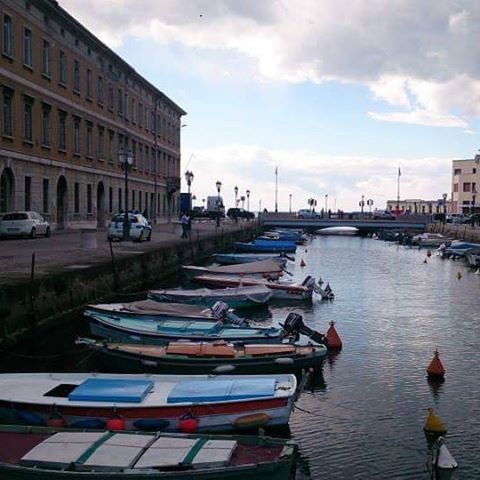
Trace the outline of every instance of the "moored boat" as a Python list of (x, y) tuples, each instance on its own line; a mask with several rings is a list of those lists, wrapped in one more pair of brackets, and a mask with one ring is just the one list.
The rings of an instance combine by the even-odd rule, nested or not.
[(105, 371), (121, 373), (152, 373), (201, 374), (224, 373), (246, 374), (265, 373), (289, 373), (312, 368), (316, 369), (320, 367), (327, 352), (327, 348), (323, 345), (265, 344), (235, 344), (224, 342), (207, 343), (203, 342), (173, 342), (165, 346), (113, 343), (88, 339), (78, 339), (77, 343), (85, 345), (92, 349), (96, 352), (96, 359)]
[(211, 306), (219, 301), (224, 302), (233, 308), (243, 308), (259, 306), (267, 304), (272, 296), (272, 292), (266, 286), (261, 285), (257, 286), (251, 286), (213, 290), (205, 288), (190, 290), (173, 289), (167, 290), (149, 290), (147, 297), (157, 302), (171, 302), (185, 304), (197, 304)]
[(0, 421), (4, 424), (46, 425), (53, 418), (61, 421), (62, 425), (74, 428), (95, 428), (87, 425), (105, 425), (109, 420), (120, 419), (116, 429), (137, 430), (149, 429), (157, 431), (181, 431), (184, 419), (193, 419), (192, 431), (231, 431), (236, 429), (242, 418), (253, 415), (264, 414), (264, 426), (287, 425), (296, 396), (297, 382), (294, 374), (237, 376), (233, 375), (212, 376), (202, 375), (133, 375), (74, 373), (16, 373), (12, 374), (0, 374)]
[(296, 447), (294, 443), (286, 439), (240, 435), (175, 434), (138, 432), (111, 432), (103, 431), (87, 432), (67, 430), (60, 431), (47, 427), (0, 426), (0, 479), (5, 480), (82, 480), (118, 480), (125, 478), (136, 480), (230, 480), (256, 479), (265, 475), (272, 480), (288, 480), (294, 474), (296, 458)]
[(326, 235), (338, 235), (351, 236), (356, 235), (359, 233), (359, 229), (355, 227), (343, 226), (337, 226), (333, 227), (327, 227), (316, 230), (315, 234)]
[(475, 268), (480, 267), (480, 248), (476, 248), (478, 249), (472, 249), (465, 253), (465, 257), (468, 264), (470, 266)]
[(269, 278), (276, 279), (283, 274), (284, 267), (274, 260), (270, 259), (255, 262), (230, 265), (208, 267), (190, 266), (182, 266), (183, 271), (191, 275), (209, 274), (220, 275), (235, 275), (251, 277), (261, 277), (268, 276)]
[(249, 243), (239, 242), (235, 242), (234, 247), (236, 252), (251, 253), (260, 253), (264, 252), (273, 253), (294, 253), (297, 247), (295, 242), (291, 241), (269, 240), (255, 240)]
[(289, 256), (273, 253), (267, 253), (261, 254), (249, 253), (217, 253), (212, 255), (212, 256), (217, 263), (224, 265), (228, 265), (244, 263), (248, 263), (255, 262), (263, 260), (273, 260), (285, 267), (287, 260), (293, 260), (293, 257), (287, 257)]

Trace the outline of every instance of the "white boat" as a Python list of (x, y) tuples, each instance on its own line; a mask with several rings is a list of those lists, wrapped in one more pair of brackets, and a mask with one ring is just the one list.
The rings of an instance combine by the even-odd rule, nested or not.
[(217, 263), (224, 265), (229, 265), (245, 263), (250, 263), (265, 260), (273, 260), (277, 262), (283, 266), (285, 266), (287, 260), (294, 260), (294, 258), (286, 255), (277, 254), (275, 253), (271, 254), (267, 253), (262, 254), (248, 253), (218, 253), (211, 255)]
[(440, 436), (435, 442), (433, 446), (433, 455), (432, 462), (434, 466), (439, 469), (447, 470), (451, 470), (457, 468), (458, 464), (454, 458), (449, 451), (445, 443), (445, 440), (443, 436)]
[(359, 232), (358, 228), (354, 227), (344, 226), (336, 226), (334, 227), (328, 227), (316, 230), (315, 232), (316, 234), (325, 235), (339, 235), (350, 236), (357, 235)]
[(443, 245), (447, 246), (450, 245), (451, 240), (443, 235), (438, 233), (432, 233), (426, 232), (412, 237), (412, 244), (421, 247), (439, 247)]
[(11, 374), (0, 374), (0, 421), (42, 426), (52, 417), (63, 420), (64, 426), (76, 428), (92, 428), (92, 421), (105, 424), (112, 419), (121, 419), (123, 429), (130, 430), (146, 429), (145, 425), (150, 425), (152, 430), (180, 431), (182, 419), (192, 419), (195, 423), (195, 431), (232, 431), (243, 420), (261, 415), (265, 426), (287, 425), (296, 397), (297, 382), (295, 375), (288, 374), (272, 375), (213, 376), (201, 375), (138, 375), (71, 373), (15, 373)]
[(476, 268), (480, 267), (480, 248), (478, 249), (473, 249), (468, 251), (465, 255), (465, 257), (469, 266)]

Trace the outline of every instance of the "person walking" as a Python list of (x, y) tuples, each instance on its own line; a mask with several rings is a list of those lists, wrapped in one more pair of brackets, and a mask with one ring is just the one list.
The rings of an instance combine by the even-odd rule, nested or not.
[(182, 239), (186, 239), (187, 237), (189, 221), (189, 218), (187, 214), (185, 213), (183, 213), (181, 219), (182, 233), (181, 237)]

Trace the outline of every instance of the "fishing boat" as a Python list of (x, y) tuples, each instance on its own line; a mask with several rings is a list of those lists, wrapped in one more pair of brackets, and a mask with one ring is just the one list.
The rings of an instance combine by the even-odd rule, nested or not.
[(480, 244), (476, 243), (453, 240), (449, 246), (443, 244), (438, 248), (438, 252), (440, 256), (448, 258), (455, 257), (461, 257), (465, 256), (467, 252), (473, 250), (480, 249)]
[(0, 375), (0, 419), (2, 424), (22, 424), (43, 426), (55, 419), (64, 426), (75, 428), (91, 428), (95, 421), (97, 425), (107, 425), (108, 420), (120, 420), (116, 422), (110, 422), (109, 429), (128, 430), (185, 431), (183, 420), (190, 419), (190, 431), (222, 432), (235, 430), (250, 418), (261, 415), (265, 426), (287, 425), (296, 398), (297, 380), (294, 374), (236, 376), (232, 375), (213, 376), (201, 375), (133, 375), (86, 373), (14, 373)]
[(255, 240), (252, 242), (247, 243), (241, 242), (235, 242), (234, 247), (236, 252), (251, 253), (295, 253), (297, 247), (295, 242), (291, 241), (269, 240)]
[(205, 288), (190, 290), (171, 289), (169, 290), (150, 290), (147, 295), (149, 299), (159, 302), (171, 302), (183, 304), (195, 304), (211, 306), (219, 301), (223, 302), (234, 308), (245, 308), (266, 305), (272, 296), (271, 290), (262, 285), (257, 286), (251, 286), (213, 290)]
[(317, 293), (326, 299), (331, 299), (333, 294), (329, 286), (327, 293), (322, 289), (321, 285), (317, 283), (313, 277), (307, 276), (304, 281), (300, 283), (288, 281), (271, 282), (266, 279), (246, 278), (211, 275), (200, 275), (193, 278), (193, 281), (197, 282), (212, 288), (230, 288), (244, 286), (255, 286), (262, 285), (268, 288), (272, 291), (272, 299), (278, 300), (301, 301), (312, 301), (313, 293)]
[(215, 321), (222, 320), (228, 323), (234, 323), (240, 325), (247, 325), (248, 321), (234, 314), (227, 304), (217, 301), (210, 307), (206, 307), (199, 305), (188, 305), (181, 303), (161, 303), (154, 300), (148, 299), (134, 302), (88, 305), (83, 313), (87, 316), (99, 314), (117, 318), (134, 319), (156, 321), (201, 321), (210, 320)]
[(288, 480), (294, 474), (297, 446), (289, 440), (262, 436), (154, 433), (144, 432), (96, 431), (92, 432), (61, 430), (49, 427), (0, 426), (0, 479), (5, 480), (93, 480), (98, 479), (118, 480), (125, 478), (137, 480), (239, 480), (266, 477), (272, 480)]
[(217, 253), (212, 255), (214, 261), (220, 264), (224, 265), (228, 265), (244, 263), (248, 263), (260, 261), (265, 260), (273, 260), (284, 266), (285, 266), (288, 259), (294, 261), (294, 258), (279, 254), (271, 253), (257, 254), (253, 253), (249, 254), (243, 253)]
[(233, 324), (226, 324), (218, 320), (160, 320), (131, 318), (114, 314), (95, 312), (87, 309), (84, 313), (89, 319), (91, 333), (96, 336), (114, 341), (133, 343), (147, 343), (161, 345), (174, 341), (186, 340), (193, 341), (207, 341), (212, 342), (220, 340), (235, 342), (258, 343), (281, 343), (284, 338), (284, 333), (281, 328), (271, 327), (245, 327)]
[(337, 226), (333, 227), (328, 227), (316, 230), (315, 234), (324, 235), (338, 235), (351, 236), (356, 235), (359, 233), (359, 229), (355, 227), (343, 226)]
[(264, 344), (234, 344), (221, 341), (212, 343), (202, 342), (172, 342), (165, 346), (113, 343), (80, 338), (75, 343), (85, 345), (96, 352), (96, 359), (105, 371), (121, 373), (147, 373), (208, 374), (233, 373), (237, 374), (272, 373), (289, 373), (311, 368), (318, 369), (322, 364), (328, 348), (324, 345)]
[(230, 265), (208, 267), (190, 266), (182, 266), (182, 270), (190, 275), (210, 274), (219, 275), (235, 275), (251, 277), (263, 277), (267, 276), (272, 279), (276, 279), (283, 275), (284, 268), (276, 261), (269, 259), (255, 262)]

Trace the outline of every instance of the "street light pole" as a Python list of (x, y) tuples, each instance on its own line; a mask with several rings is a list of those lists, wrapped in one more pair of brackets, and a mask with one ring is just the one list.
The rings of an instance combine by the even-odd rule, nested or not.
[(130, 227), (128, 213), (128, 174), (129, 170), (133, 164), (133, 157), (130, 151), (125, 151), (125, 144), (123, 147), (123, 151), (119, 154), (121, 158), (120, 162), (124, 170), (125, 192), (125, 208), (123, 226), (123, 240), (128, 242), (129, 238), (129, 233)]
[(328, 194), (325, 194), (325, 212), (329, 211), (328, 210)]
[(292, 209), (292, 195), (290, 192), (289, 197), (289, 213), (291, 213)]
[(444, 225), (446, 223), (447, 205), (447, 198), (448, 194), (447, 193), (443, 193), (442, 197), (443, 199), (443, 221)]
[(187, 185), (188, 191), (189, 205), (189, 209), (190, 211), (192, 207), (191, 203), (192, 203), (190, 194), (191, 190), (191, 185), (194, 178), (194, 175), (192, 171), (187, 170), (185, 173), (185, 178)]
[(475, 222), (475, 215), (474, 217), (475, 209), (476, 191), (475, 189), (472, 193), (471, 213), (471, 225), (473, 229)]
[(217, 194), (218, 192), (217, 199), (217, 211), (216, 226), (219, 227), (220, 225), (220, 192), (222, 184), (220, 181), (218, 181), (216, 182)]
[(249, 202), (250, 192), (251, 194), (250, 190), (246, 190), (247, 202), (247, 212), (249, 212)]
[(238, 206), (238, 199), (237, 201), (238, 193), (238, 186), (235, 186), (234, 189), (235, 198), (235, 202), (234, 207), (237, 208)]
[(364, 199), (364, 195), (361, 196), (361, 202), (360, 200), (359, 205), (361, 208), (361, 212), (363, 215), (364, 210), (364, 206), (365, 204)]

